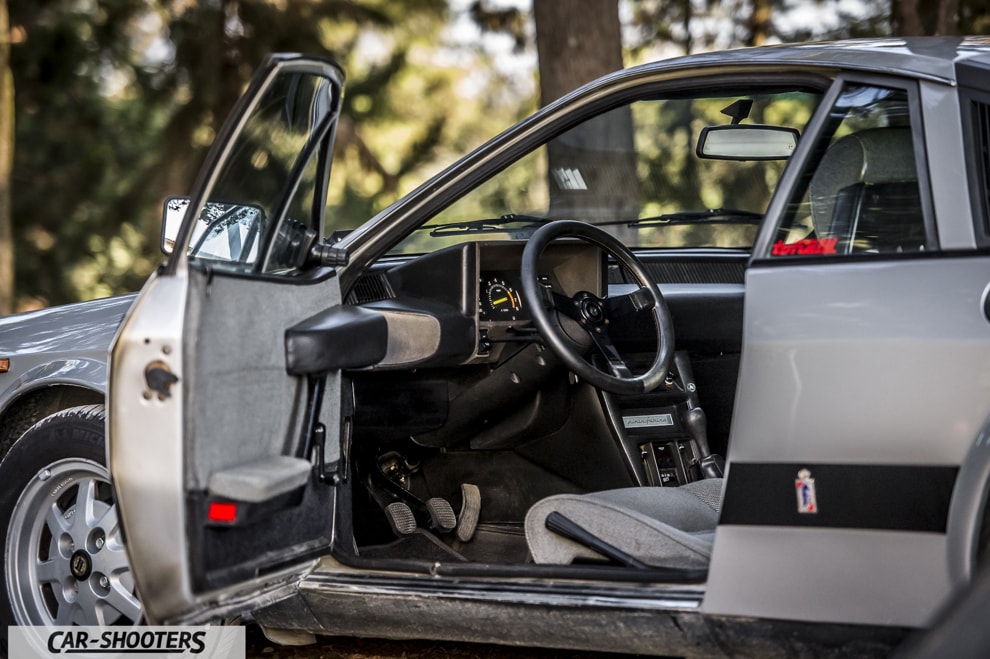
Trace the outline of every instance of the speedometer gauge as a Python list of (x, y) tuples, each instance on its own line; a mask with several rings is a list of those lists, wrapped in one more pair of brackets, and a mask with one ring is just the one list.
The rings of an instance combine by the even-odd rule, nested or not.
[(495, 279), (489, 283), (487, 294), (489, 304), (492, 311), (497, 314), (508, 314), (514, 312), (518, 312), (521, 308), (521, 301), (518, 293), (503, 280)]
[(515, 288), (508, 284), (504, 279), (491, 278), (483, 286), (481, 305), (483, 315), (493, 320), (516, 320), (522, 308), (520, 295)]

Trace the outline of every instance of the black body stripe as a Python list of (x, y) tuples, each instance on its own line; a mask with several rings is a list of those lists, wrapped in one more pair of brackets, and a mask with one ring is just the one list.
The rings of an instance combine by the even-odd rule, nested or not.
[[(823, 527), (945, 533), (952, 492), (958, 472), (958, 467), (795, 463), (788, 464), (741, 463), (731, 462), (719, 524)], [(806, 468), (814, 479), (818, 513), (799, 513), (796, 486), (798, 472)]]

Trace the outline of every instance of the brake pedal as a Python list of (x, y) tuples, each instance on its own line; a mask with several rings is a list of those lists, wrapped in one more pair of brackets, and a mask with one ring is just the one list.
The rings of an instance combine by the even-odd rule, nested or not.
[(448, 532), (454, 529), (457, 525), (457, 518), (451, 506), (447, 500), (439, 497), (435, 497), (427, 500), (425, 503), (431, 519), (431, 525), (433, 529), (439, 532)]
[(405, 502), (394, 502), (389, 504), (385, 507), (385, 511), (387, 520), (394, 533), (398, 536), (402, 536), (409, 535), (415, 532), (417, 528), (417, 523), (412, 510)]
[(471, 540), (476, 530), (480, 515), (481, 503), (480, 490), (475, 484), (463, 483), (461, 486), (462, 502), (461, 510), (458, 516), (458, 524), (456, 533), (459, 540), (463, 542), (467, 542)]

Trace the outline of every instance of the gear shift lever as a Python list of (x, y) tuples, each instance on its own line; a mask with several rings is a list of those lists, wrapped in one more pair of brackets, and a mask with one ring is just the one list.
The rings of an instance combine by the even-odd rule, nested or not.
[(707, 439), (707, 418), (703, 409), (699, 407), (692, 407), (684, 416), (684, 424), (698, 447), (700, 458), (700, 467), (704, 478), (722, 478), (724, 474), (724, 460), (721, 456), (712, 454)]

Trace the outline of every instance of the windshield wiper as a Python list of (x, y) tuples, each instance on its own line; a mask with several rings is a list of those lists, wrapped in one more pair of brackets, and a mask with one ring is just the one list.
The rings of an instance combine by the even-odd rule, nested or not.
[[(511, 233), (515, 237), (528, 237), (536, 228), (552, 221), (553, 219), (523, 214), (509, 213), (496, 218), (454, 222), (436, 225), (422, 225), (416, 230), (429, 230), (429, 235), (435, 237), (461, 235), (479, 233), (502, 232)], [(510, 230), (505, 226), (523, 222), (523, 226)]]
[[(428, 230), (431, 237), (438, 237), (497, 232), (510, 233), (513, 238), (528, 238), (535, 229), (556, 219), (523, 214), (509, 213), (496, 218), (470, 220), (433, 225), (422, 225), (416, 230)], [(637, 219), (618, 220), (592, 223), (598, 226), (615, 226), (622, 225), (632, 228), (699, 223), (710, 224), (759, 224), (763, 219), (763, 214), (739, 209), (720, 208), (714, 209), (683, 211)], [(506, 227), (512, 224), (522, 224), (522, 226), (511, 229)]]
[(683, 211), (632, 220), (620, 220), (596, 223), (598, 225), (623, 225), (630, 228), (647, 228), (657, 226), (684, 225), (697, 223), (710, 224), (760, 224), (765, 216), (761, 213), (740, 209), (718, 208), (701, 210)]

